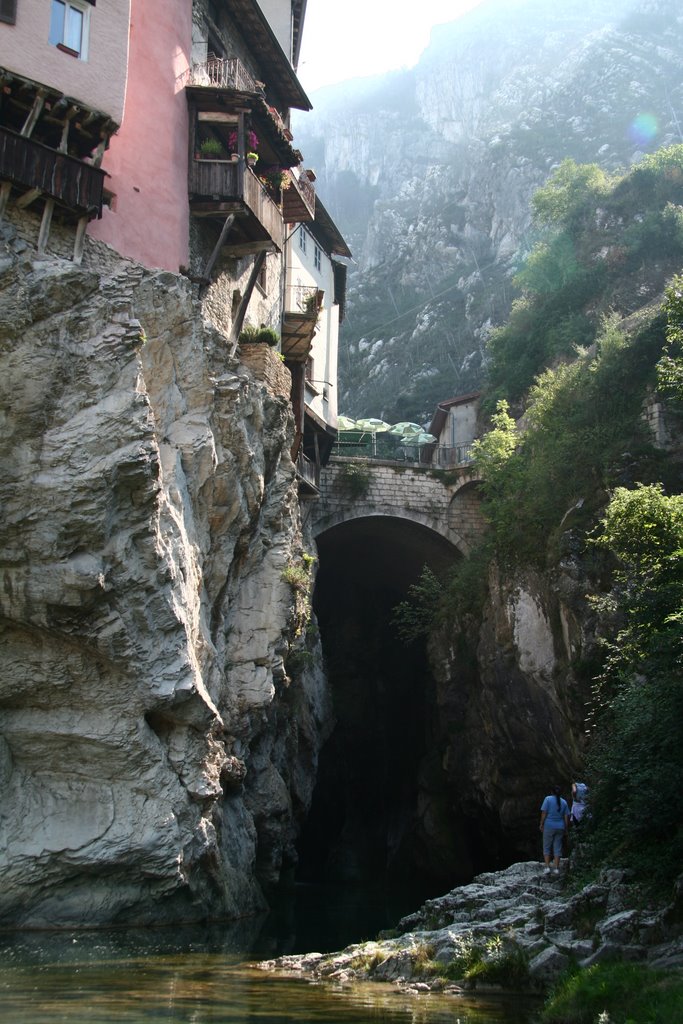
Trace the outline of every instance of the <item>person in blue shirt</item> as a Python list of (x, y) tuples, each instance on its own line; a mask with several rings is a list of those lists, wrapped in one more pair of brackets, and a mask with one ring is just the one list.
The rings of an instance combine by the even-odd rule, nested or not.
[(543, 835), (543, 852), (545, 865), (544, 874), (551, 874), (551, 854), (554, 858), (554, 866), (552, 873), (559, 875), (560, 860), (562, 849), (563, 838), (569, 827), (569, 808), (565, 799), (561, 797), (560, 787), (555, 787), (551, 795), (546, 796), (541, 806), (540, 830)]

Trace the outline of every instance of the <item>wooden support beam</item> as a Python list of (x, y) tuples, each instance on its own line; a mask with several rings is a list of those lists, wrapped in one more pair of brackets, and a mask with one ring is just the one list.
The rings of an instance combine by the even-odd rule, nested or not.
[(20, 133), (23, 137), (30, 137), (42, 110), (47, 94), (45, 89), (39, 88), (36, 93), (32, 107)]
[(75, 116), (79, 108), (75, 106), (70, 106), (64, 117), (60, 144), (58, 148), (59, 152), (67, 153), (68, 149), (68, 136), (71, 119)]
[(19, 197), (16, 201), (16, 206), (22, 209), (27, 207), (38, 198), (39, 198), (42, 193), (41, 188), (32, 188)]
[(77, 266), (81, 264), (83, 256), (86, 231), (88, 220), (88, 215), (79, 218), (77, 226), (74, 248), (73, 261)]
[(244, 294), (241, 299), (233, 321), (230, 336), (231, 347), (230, 352), (231, 357), (235, 354), (238, 342), (238, 338), (242, 328), (247, 308), (257, 280), (266, 257), (266, 251), (261, 251), (256, 256)]
[(273, 241), (255, 241), (253, 242), (235, 243), (231, 244), (229, 243), (224, 246), (225, 253), (228, 255), (238, 257), (255, 254), (264, 251), (267, 253), (276, 251)]
[(107, 138), (102, 138), (95, 151), (92, 161), (92, 166), (99, 168), (101, 164), (107, 145)]
[(4, 181), (0, 186), (0, 219), (4, 216), (10, 197), (12, 187), (11, 182)]
[(39, 254), (44, 253), (48, 243), (52, 218), (55, 202), (52, 198), (48, 198), (45, 204), (39, 232), (37, 249)]
[(212, 271), (221, 249), (234, 222), (235, 218), (235, 214), (229, 214), (226, 219), (221, 230), (218, 240), (204, 270), (203, 277), (208, 281), (210, 281)]

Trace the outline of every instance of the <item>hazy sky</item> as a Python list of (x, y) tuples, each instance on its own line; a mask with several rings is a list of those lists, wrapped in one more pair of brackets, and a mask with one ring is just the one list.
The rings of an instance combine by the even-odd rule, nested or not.
[(298, 76), (305, 90), (309, 92), (323, 85), (403, 67), (409, 67), (415, 64), (428, 43), (431, 27), (436, 24), (452, 21), (465, 11), (477, 6), (483, 0), (419, 0), (411, 4), (406, 0), (307, 0), (306, 14)]

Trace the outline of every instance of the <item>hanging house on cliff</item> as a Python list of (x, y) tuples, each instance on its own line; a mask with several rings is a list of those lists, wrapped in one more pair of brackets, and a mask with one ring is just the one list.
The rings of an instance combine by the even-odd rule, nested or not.
[(37, 246), (40, 253), (47, 249), (53, 215), (75, 225), (74, 260), (81, 261), (87, 223), (101, 215), (104, 201), (105, 173), (101, 165), (108, 142), (123, 120), (128, 60), (130, 0), (113, 0), (96, 10), (94, 2), (55, 0), (3, 0), (0, 10), (0, 78), (2, 102), (0, 109), (0, 217), (12, 201), (20, 208), (34, 210), (40, 217)]
[(351, 258), (351, 252), (320, 199), (316, 197), (315, 220), (300, 225), (289, 237), (282, 337), (282, 351), (292, 376), (292, 398), (296, 422), (295, 454), (302, 483), (302, 494), (317, 495), (321, 467), (326, 464), (337, 436), (337, 367), (339, 327), (344, 315), (346, 284), (346, 266), (343, 260)]
[[(74, 258), (81, 260), (86, 233), (148, 267), (186, 273), (198, 286), (205, 315), (229, 338), (229, 351), (234, 353), (244, 324), (272, 326), (282, 337), (282, 350), (294, 380), (292, 399), (298, 427), (294, 448), (303, 493), (315, 493), (320, 466), (326, 461), (336, 429), (336, 350), (346, 271), (337, 257), (350, 257), (348, 247), (315, 195), (312, 173), (306, 171), (289, 129), (290, 110), (312, 107), (296, 76), (306, 0), (117, 0), (97, 6), (96, 0), (4, 0), (0, 9), (0, 70), (4, 93), (0, 117), (0, 216), (10, 202), (40, 212), (39, 251), (47, 250), (52, 213), (75, 224)], [(308, 257), (296, 247), (297, 230), (310, 240)], [(300, 306), (305, 288), (315, 291), (314, 305)]]

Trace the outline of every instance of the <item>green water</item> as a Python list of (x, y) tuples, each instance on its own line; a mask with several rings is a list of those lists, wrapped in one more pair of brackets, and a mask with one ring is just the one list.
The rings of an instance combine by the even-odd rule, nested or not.
[(253, 967), (253, 961), (284, 952), (332, 949), (370, 934), (345, 936), (353, 928), (354, 908), (367, 922), (388, 906), (368, 893), (359, 905), (340, 894), (309, 889), (295, 901), (283, 902), (269, 918), (201, 928), (53, 933), (0, 934), (0, 1018), (4, 1024), (108, 1024), (112, 1022), (185, 1022), (189, 1024), (248, 1022), (268, 1024), (365, 1024), (370, 1021), (391, 1024), (530, 1024), (531, 1007), (516, 1000), (476, 1000), (432, 994), (405, 995), (386, 985), (366, 983), (349, 986), (323, 984), (266, 973)]

